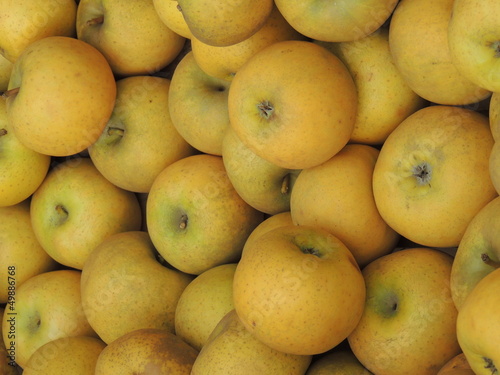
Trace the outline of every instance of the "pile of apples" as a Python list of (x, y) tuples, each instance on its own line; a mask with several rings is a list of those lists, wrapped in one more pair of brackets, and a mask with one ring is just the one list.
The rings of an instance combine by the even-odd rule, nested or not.
[(0, 258), (1, 374), (94, 375), (132, 374), (301, 375), (351, 374), (400, 375), (494, 375), (500, 372), (500, 142), (500, 7), (496, 0), (373, 0), (340, 2), (304, 0), (114, 0), (0, 0)]

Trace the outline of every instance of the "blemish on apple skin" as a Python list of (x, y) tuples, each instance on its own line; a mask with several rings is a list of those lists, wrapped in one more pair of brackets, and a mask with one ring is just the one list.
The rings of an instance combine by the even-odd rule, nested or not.
[(491, 359), (487, 357), (483, 357), (483, 359), (486, 364), (484, 367), (486, 369), (490, 370), (492, 375), (498, 374), (498, 370)]

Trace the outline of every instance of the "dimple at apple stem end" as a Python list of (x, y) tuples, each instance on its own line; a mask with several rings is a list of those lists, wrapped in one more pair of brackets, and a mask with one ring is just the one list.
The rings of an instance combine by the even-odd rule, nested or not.
[(305, 254), (310, 254), (315, 256), (320, 257), (320, 252), (315, 248), (311, 247), (307, 247), (305, 248), (301, 248), (301, 251)]
[(104, 16), (100, 16), (89, 20), (86, 22), (87, 26), (91, 26), (101, 24), (104, 22)]
[(188, 221), (188, 219), (187, 215), (182, 215), (179, 224), (179, 229), (183, 230), (186, 229)]
[(1, 95), (4, 98), (8, 98), (13, 97), (18, 94), (18, 93), (20, 89), (19, 87), (11, 89), (2, 92)]
[(272, 116), (274, 112), (274, 107), (269, 101), (265, 100), (256, 105), (258, 106), (257, 107), (261, 116), (267, 120), (269, 120)]
[(486, 264), (496, 269), (499, 268), (500, 268), (500, 262), (495, 261), (490, 258), (488, 254), (484, 253), (482, 253), (481, 256), (482, 261)]
[(58, 215), (59, 215), (61, 223), (62, 222), (64, 222), (67, 218), (69, 214), (67, 210), (62, 204), (59, 204), (55, 206), (55, 210)]
[(113, 127), (109, 127), (107, 133), (110, 136), (116, 136), (123, 137), (124, 133), (124, 130), (120, 128)]

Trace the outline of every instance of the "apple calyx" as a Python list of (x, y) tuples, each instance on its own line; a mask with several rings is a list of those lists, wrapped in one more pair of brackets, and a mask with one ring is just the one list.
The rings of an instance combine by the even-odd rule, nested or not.
[(483, 361), (484, 359), (485, 364), (484, 368), (492, 372), (490, 373), (493, 375), (500, 373), (498, 371), (498, 370), (493, 362), (493, 360), (487, 357), (482, 357)]
[(91, 26), (101, 24), (104, 22), (104, 16), (100, 16), (86, 21), (87, 26)]
[(313, 255), (317, 257), (321, 257), (320, 251), (317, 249), (313, 247), (301, 247), (300, 250), (305, 254), (309, 254)]
[(261, 116), (267, 120), (269, 120), (272, 116), (274, 112), (274, 107), (269, 101), (265, 100), (264, 100), (257, 105), (257, 107)]
[(496, 58), (500, 58), (500, 40), (496, 40), (492, 42), (490, 42), (488, 43), (488, 47), (492, 48), (494, 51), (494, 57)]
[(425, 162), (423, 162), (412, 168), (412, 174), (416, 179), (419, 186), (429, 185), (430, 187), (430, 183), (432, 176), (432, 168), (429, 163)]
[(500, 262), (492, 260), (487, 253), (482, 253), (481, 256), (481, 260), (486, 264), (496, 269), (496, 268), (500, 268)]
[(1, 96), (4, 98), (9, 98), (14, 96), (17, 95), (20, 89), (20, 87), (15, 87), (17, 88), (10, 89), (2, 92)]

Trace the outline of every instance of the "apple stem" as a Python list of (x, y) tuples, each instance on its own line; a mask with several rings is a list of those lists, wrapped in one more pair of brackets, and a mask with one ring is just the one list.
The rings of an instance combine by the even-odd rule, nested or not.
[(494, 268), (500, 268), (500, 263), (491, 259), (488, 254), (484, 253), (482, 253), (481, 256), (482, 261), (486, 264)]
[(286, 195), (284, 194), (288, 194), (290, 185), (290, 174), (288, 174), (284, 176), (281, 187), (281, 194)]
[(180, 230), (181, 229), (185, 229), (187, 226), (188, 219), (187, 215), (182, 215), (181, 218), (179, 225)]
[(64, 215), (67, 216), (68, 214), (68, 212), (64, 206), (60, 204), (56, 205), (55, 209), (60, 215)]
[(101, 16), (94, 18), (87, 21), (86, 24), (89, 26), (97, 25), (98, 24), (102, 24), (104, 21), (104, 16)]
[(4, 128), (1, 128), (0, 131), (0, 136), (2, 136), (7, 135), (8, 131)]
[(123, 129), (114, 127), (109, 127), (107, 132), (109, 136), (113, 136), (117, 135), (118, 136), (123, 137), (124, 131)]
[(272, 104), (269, 101), (265, 100), (258, 104), (257, 107), (260, 112), (260, 115), (266, 119), (270, 119), (273, 114), (274, 110), (274, 108)]
[(20, 89), (19, 87), (11, 89), (2, 92), (2, 97), (7, 98), (12, 97), (18, 94), (18, 93)]

